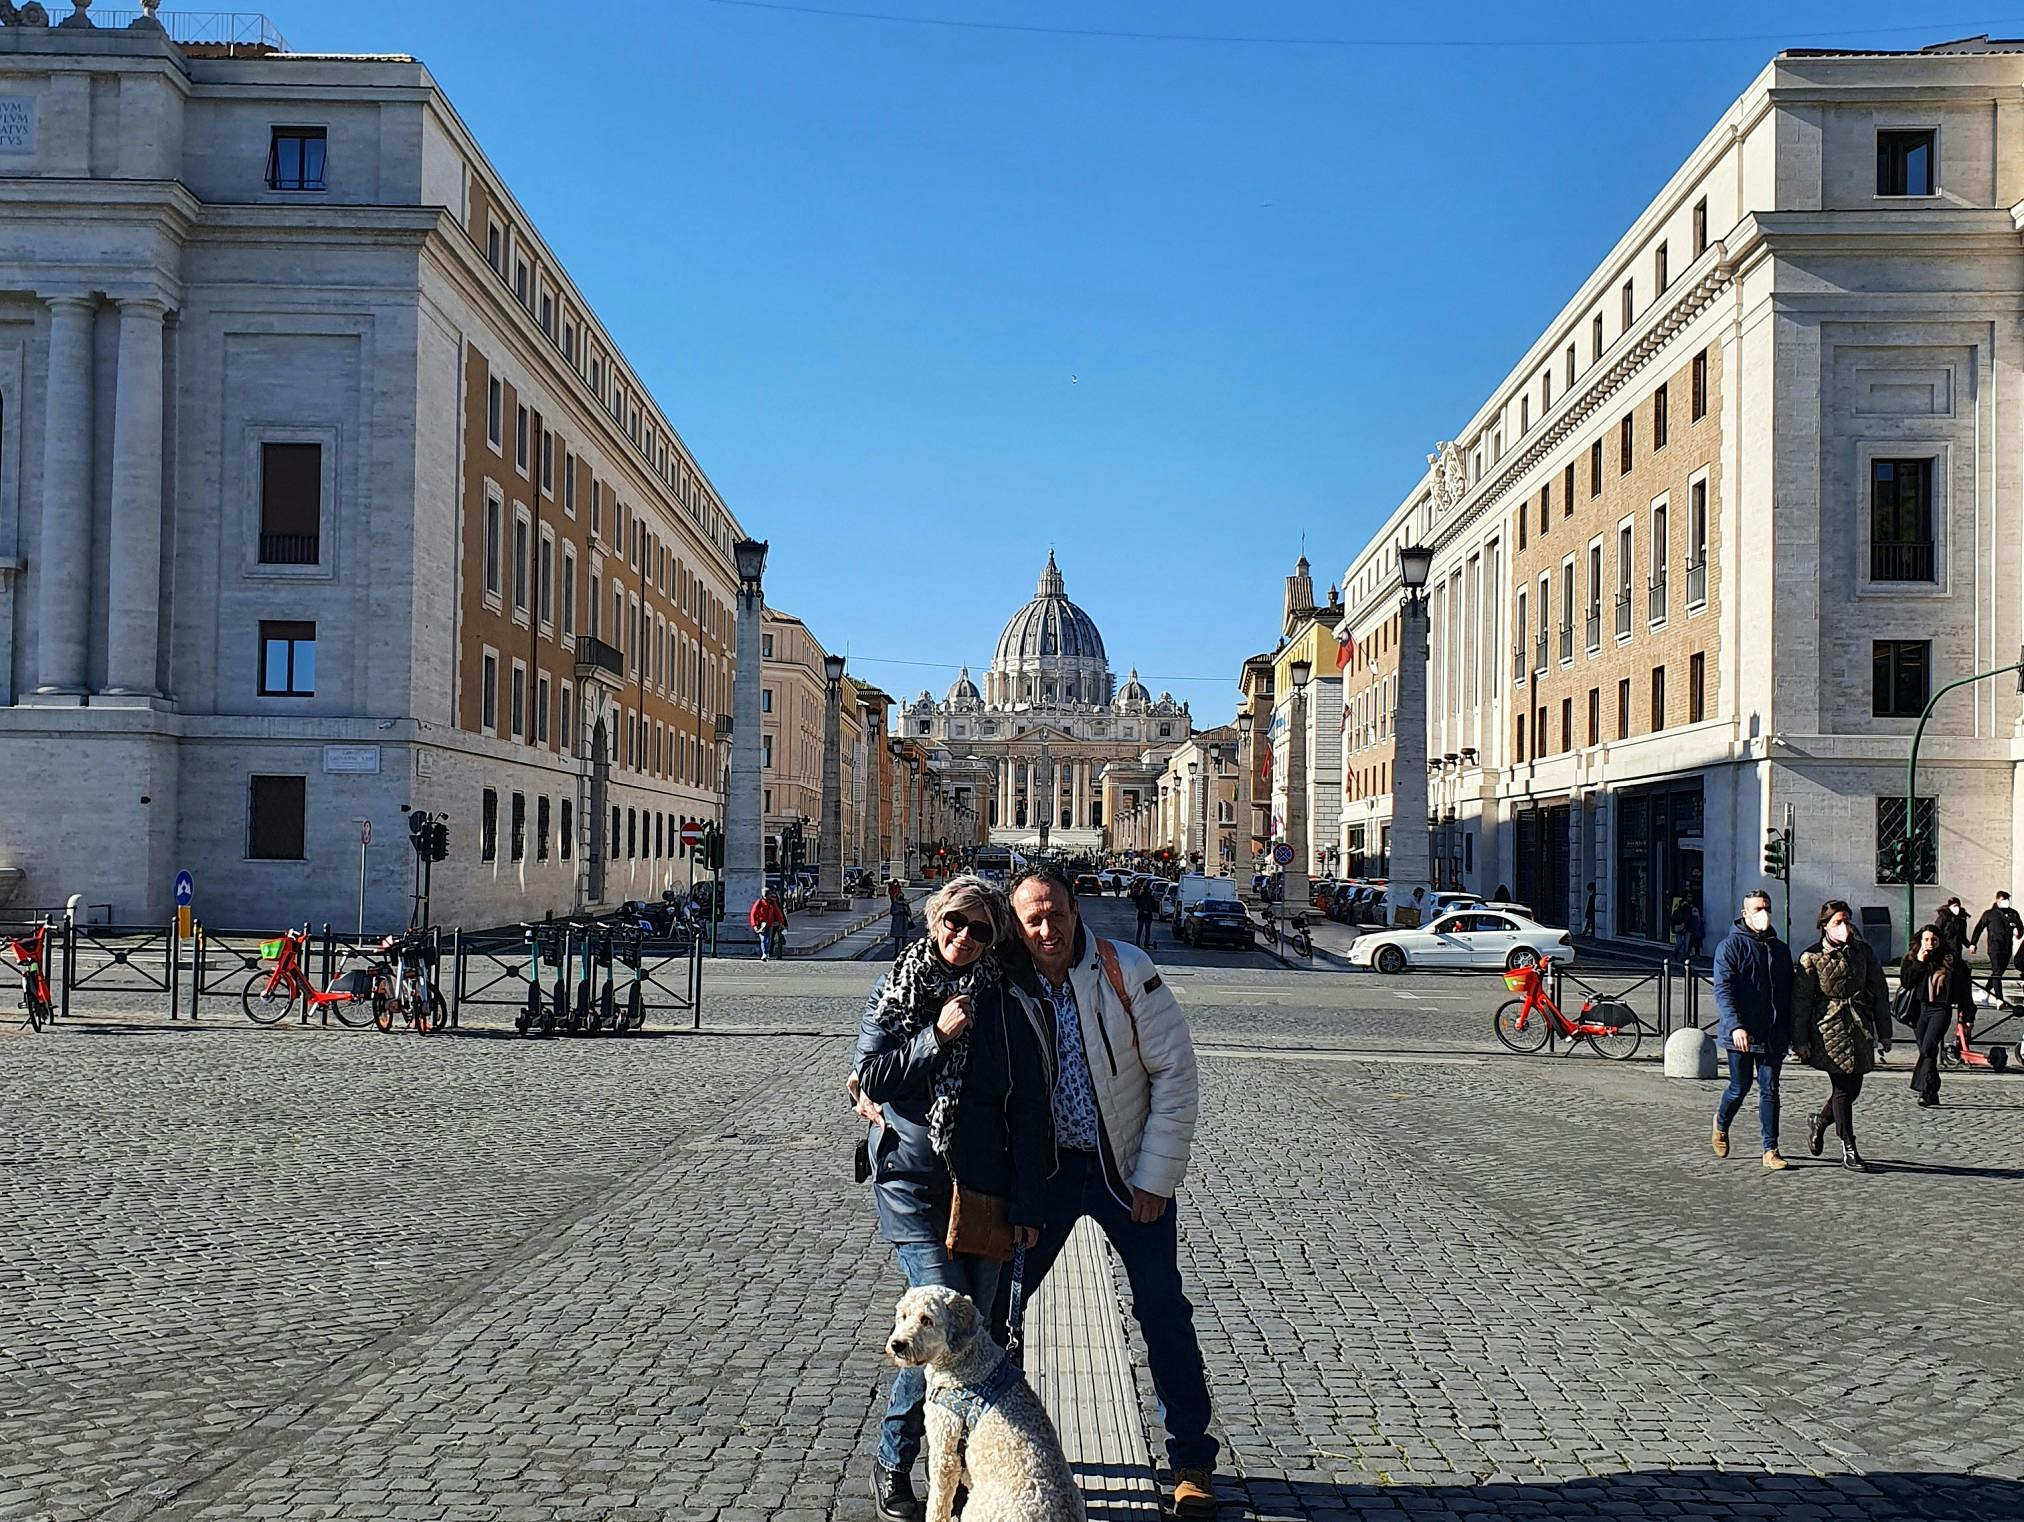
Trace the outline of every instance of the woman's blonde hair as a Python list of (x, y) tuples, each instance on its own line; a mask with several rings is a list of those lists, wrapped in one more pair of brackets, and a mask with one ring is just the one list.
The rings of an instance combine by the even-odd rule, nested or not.
[(1003, 946), (1013, 929), (1008, 902), (1004, 894), (996, 885), (976, 874), (962, 874), (950, 880), (929, 898), (923, 908), (924, 922), (931, 930), (949, 910), (981, 909), (992, 928), (992, 946)]

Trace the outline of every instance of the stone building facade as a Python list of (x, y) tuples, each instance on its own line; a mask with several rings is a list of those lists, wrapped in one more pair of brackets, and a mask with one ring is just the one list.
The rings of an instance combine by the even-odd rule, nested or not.
[(166, 919), (178, 870), (195, 875), (197, 917), (214, 926), (354, 917), (361, 820), (374, 825), (364, 912), (369, 924), (399, 924), (409, 912), (405, 810), (447, 814), (451, 856), (433, 871), (434, 918), (483, 925), (608, 903), (687, 878), (679, 825), (721, 812), (738, 523), (426, 70), (412, 59), (184, 49), (159, 29), (0, 26), (0, 95), (14, 124), (0, 152), (8, 237), (0, 247), (0, 771), (10, 779), (0, 864), (22, 873), (16, 905), (58, 904), (75, 891), (133, 922)]
[(989, 822), (989, 840), (1022, 849), (1038, 848), (1044, 818), (1049, 849), (1097, 851), (1112, 844), (1111, 823), (1127, 810), (1149, 809), (1164, 756), (1193, 733), (1188, 707), (1165, 692), (1154, 698), (1133, 670), (1121, 688), (1115, 683), (1100, 631), (1087, 613), (1065, 596), (1065, 582), (1050, 552), (1033, 599), (1013, 614), (1005, 626), (980, 690), (966, 666), (940, 702), (925, 691), (902, 712), (902, 733), (935, 751), (956, 800)]
[[(1344, 632), (1362, 645), (1397, 616), (1401, 545), (1431, 545), (1428, 729), (1436, 857), (1471, 888), (1507, 885), (1551, 920), (1567, 922), (1596, 883), (1601, 934), (1661, 941), (1676, 898), (1698, 896), (1717, 927), (1760, 878), (1762, 841), (1791, 808), (1798, 836), (1794, 933), (1827, 895), (1889, 911), (1902, 944), (1905, 887), (1880, 880), (1879, 840), (1902, 829), (1906, 746), (1926, 700), (1948, 682), (2017, 661), (2024, 625), (2018, 453), (2024, 163), (2016, 154), (2024, 48), (1980, 39), (1907, 54), (1782, 53), (1742, 94), (1423, 476), (1345, 573)], [(1943, 698), (1926, 732), (1914, 813), (1929, 841), (1916, 873), (1917, 918), (1949, 891), (1980, 902), (2010, 881), (2024, 848), (2024, 752), (2016, 681), (2006, 676)], [(1368, 786), (1363, 750), (1345, 758), (1345, 796)]]

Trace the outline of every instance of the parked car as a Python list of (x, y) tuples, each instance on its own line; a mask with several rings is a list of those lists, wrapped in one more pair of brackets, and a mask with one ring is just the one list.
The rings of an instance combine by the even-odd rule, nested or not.
[(1198, 947), (1213, 944), (1225, 944), (1248, 950), (1254, 946), (1254, 931), (1247, 912), (1236, 898), (1206, 897), (1196, 901), (1181, 913), (1177, 929), (1178, 939)]
[(1378, 931), (1358, 938), (1350, 947), (1346, 957), (1352, 967), (1368, 967), (1391, 975), (1413, 967), (1436, 968), (1514, 969), (1534, 964), (1544, 956), (1566, 964), (1574, 959), (1574, 949), (1565, 930), (1544, 926), (1528, 918), (1481, 907), (1440, 915), (1424, 928)]
[(1163, 920), (1175, 921), (1180, 901), (1180, 888), (1177, 882), (1164, 882), (1156, 888), (1160, 895), (1158, 902), (1158, 917)]
[(1085, 873), (1076, 876), (1073, 880), (1073, 887), (1077, 896), (1100, 896), (1105, 886), (1097, 874)]

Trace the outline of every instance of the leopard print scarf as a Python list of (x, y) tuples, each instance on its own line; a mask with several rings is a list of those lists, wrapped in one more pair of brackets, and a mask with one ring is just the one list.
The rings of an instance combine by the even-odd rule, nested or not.
[[(905, 1041), (936, 1022), (943, 1005), (951, 998), (967, 994), (974, 998), (1002, 982), (1003, 970), (994, 951), (989, 950), (964, 968), (952, 968), (941, 958), (930, 935), (909, 945), (891, 967), (874, 1019), (883, 1032)], [(933, 1082), (929, 1119), (930, 1144), (938, 1156), (947, 1156), (971, 1041), (968, 1029), (949, 1046), (946, 1060)]]

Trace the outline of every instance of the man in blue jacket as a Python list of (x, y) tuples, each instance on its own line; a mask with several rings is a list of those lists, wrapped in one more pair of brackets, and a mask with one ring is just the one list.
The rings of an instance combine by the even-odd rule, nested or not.
[(1729, 1155), (1729, 1126), (1755, 1082), (1758, 1092), (1764, 1168), (1782, 1170), (1789, 1166), (1779, 1151), (1779, 1071), (1791, 1043), (1794, 971), (1789, 949), (1772, 928), (1769, 896), (1760, 890), (1746, 894), (1734, 930), (1722, 941), (1714, 959), (1713, 988), (1719, 1013), (1718, 1044), (1727, 1055), (1730, 1077), (1714, 1122), (1711, 1147), (1718, 1158)]

